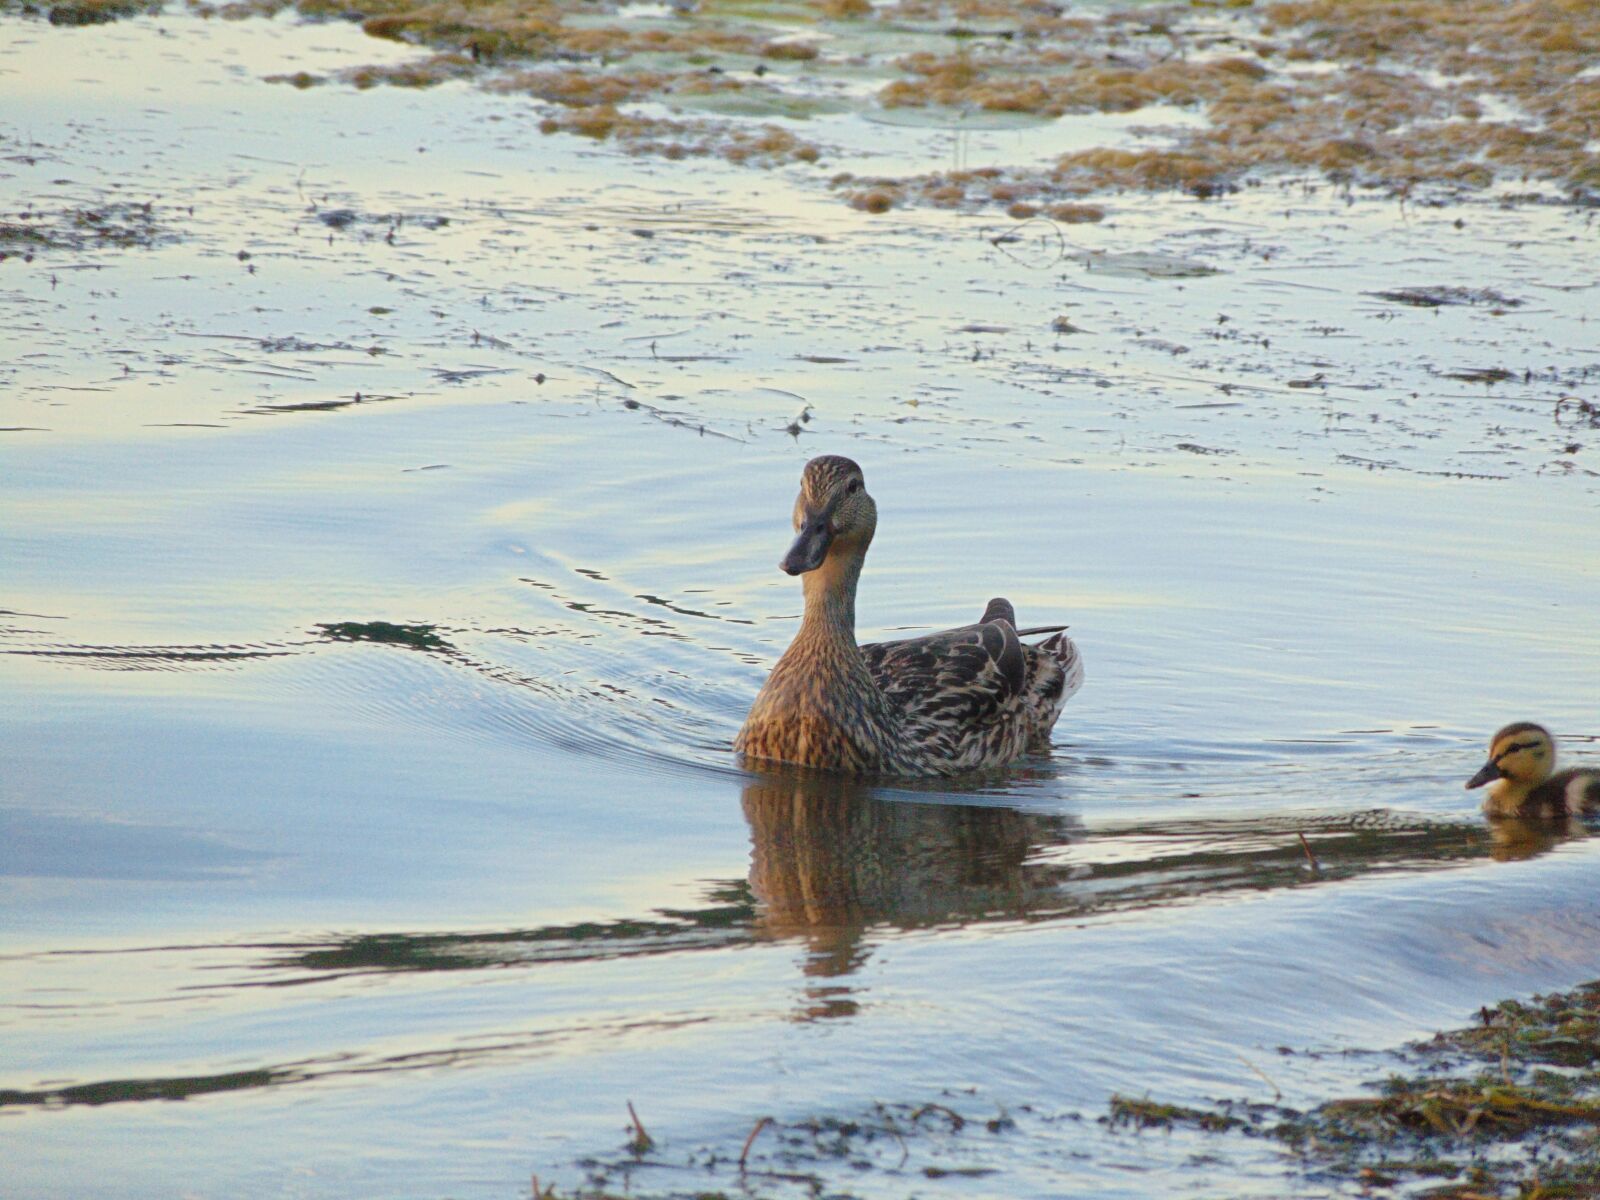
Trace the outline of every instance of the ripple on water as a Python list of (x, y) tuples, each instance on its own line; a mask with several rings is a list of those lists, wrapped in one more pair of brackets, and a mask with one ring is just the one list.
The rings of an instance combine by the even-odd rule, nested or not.
[[(36, 352), (0, 362), (8, 402), (0, 627), (0, 890), (7, 912), (0, 1008), (8, 1182), (31, 1194), (170, 1194), (179, 1163), (197, 1192), (496, 1195), (618, 1144), (629, 1099), (667, 1149), (735, 1159), (758, 1113), (787, 1120), (784, 1137), (883, 1112), (907, 1130), (962, 1112), (990, 1141), (930, 1163), (922, 1137), (846, 1186), (873, 1194), (1165, 1194), (1199, 1185), (1177, 1139), (1113, 1137), (1095, 1123), (1113, 1089), (1191, 1099), (1329, 1087), (1353, 1047), (1388, 1046), (1497, 998), (1599, 972), (1589, 829), (1480, 822), (1461, 784), (1506, 719), (1545, 717), (1583, 760), (1594, 695), (1591, 278), (1583, 212), (1513, 201), (1440, 210), (1360, 195), (1257, 188), (1220, 204), (1120, 195), (1098, 225), (984, 224), (950, 212), (901, 212), (887, 222), (713, 162), (638, 165), (604, 145), (541, 137), (527, 109), (456, 88), (365, 95), (262, 87), (224, 50), (266, 37), (278, 57), (416, 51), (336, 25), (199, 21), (174, 12), (85, 35), (108, 54), (64, 75), (42, 22), (6, 48), (0, 87), (37, 128), (28, 156), (7, 161), (52, 219), (140, 190), (179, 240), (67, 262), (7, 260), (0, 312)], [(798, 589), (775, 571), (802, 459), (829, 450), (860, 458), (883, 513), (860, 608), (864, 638), (957, 625), (1002, 591), (1029, 621), (1070, 620), (1090, 671), (1046, 754), (977, 779), (875, 786), (734, 768), (729, 742), (796, 621)], [(1398, 289), (1500, 300), (1422, 308), (1370, 294)], [(936, 1164), (998, 1173), (987, 1182), (923, 1173)], [(990, 1134), (1003, 1107), (1027, 1135)]]

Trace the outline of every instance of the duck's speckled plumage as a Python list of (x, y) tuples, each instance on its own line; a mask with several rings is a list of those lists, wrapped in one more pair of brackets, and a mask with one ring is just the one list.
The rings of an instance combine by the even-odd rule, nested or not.
[(1469, 789), (1491, 783), (1483, 808), (1490, 816), (1545, 819), (1600, 811), (1600, 769), (1578, 768), (1555, 772), (1556, 753), (1555, 740), (1545, 728), (1532, 722), (1517, 722), (1504, 727), (1491, 738), (1488, 761), (1466, 785)]
[(948, 775), (1001, 765), (1044, 743), (1067, 698), (1082, 684), (1082, 666), (1074, 644), (1058, 627), (1029, 631), (1055, 634), (1036, 646), (1022, 642), (1010, 603), (993, 599), (977, 623), (927, 636), (857, 647), (854, 634), (856, 584), (876, 523), (876, 506), (864, 488), (860, 468), (846, 457), (824, 456), (807, 463), (793, 517), (797, 539), (782, 565), (787, 572), (803, 575), (805, 613), (800, 630), (761, 691), (734, 745), (747, 758), (779, 761), (853, 774)]

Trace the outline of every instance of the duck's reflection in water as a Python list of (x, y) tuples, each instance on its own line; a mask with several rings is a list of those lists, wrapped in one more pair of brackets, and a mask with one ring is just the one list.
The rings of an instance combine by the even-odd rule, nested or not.
[(809, 979), (801, 1014), (804, 1019), (849, 1015), (857, 1010), (857, 999), (844, 981), (868, 958), (867, 931), (876, 925), (903, 929), (1019, 917), (1052, 898), (1071, 868), (1034, 860), (1041, 847), (1062, 845), (1082, 834), (1075, 819), (1002, 807), (890, 799), (855, 781), (796, 773), (747, 783), (742, 799), (752, 838), (750, 885), (757, 902), (756, 937), (801, 940), (808, 948), (804, 970)]
[(1491, 856), (1498, 861), (1520, 861), (1543, 854), (1563, 842), (1580, 840), (1590, 836), (1591, 831), (1580, 818), (1566, 815), (1545, 819), (1533, 819), (1514, 817), (1486, 818), (1491, 844)]
[(869, 958), (873, 943), (905, 930), (966, 924), (1090, 917), (1108, 912), (1188, 903), (1232, 891), (1325, 884), (1378, 872), (1429, 870), (1492, 856), (1504, 860), (1530, 857), (1588, 832), (1580, 822), (1494, 821), (1484, 826), (1462, 821), (1441, 822), (1391, 811), (1158, 820), (1087, 830), (1073, 817), (1001, 806), (919, 801), (848, 780), (799, 772), (747, 781), (741, 797), (751, 836), (750, 891), (756, 903), (749, 935), (758, 940), (795, 940), (806, 946), (801, 1020), (854, 1014), (861, 994), (850, 978)]
[[(800, 774), (744, 780), (740, 795), (752, 843), (747, 877), (701, 879), (701, 902), (686, 908), (656, 904), (593, 919), (456, 930), (362, 929), (301, 940), (227, 946), (237, 969), (219, 982), (218, 946), (136, 947), (114, 952), (168, 956), (167, 970), (199, 972), (208, 998), (249, 988), (306, 998), (300, 988), (341, 987), (350, 977), (408, 973), (558, 970), (574, 981), (590, 965), (606, 980), (623, 959), (634, 977), (676, 961), (695, 978), (706, 956), (764, 941), (803, 946), (799, 994), (787, 1010), (799, 1021), (850, 1015), (858, 1011), (874, 973), (863, 970), (875, 946), (915, 930), (1089, 921), (1112, 914), (1204, 904), (1235, 894), (1324, 886), (1386, 872), (1412, 873), (1535, 856), (1590, 833), (1580, 822), (1439, 820), (1383, 810), (1118, 820), (1108, 812), (1088, 831), (1073, 816), (1005, 806), (996, 796), (979, 805), (899, 786), (892, 794), (846, 780)], [(387, 1042), (318, 1060), (292, 1055), (233, 1073), (102, 1079), (0, 1094), (0, 1108), (163, 1100), (224, 1090), (276, 1088), (326, 1077), (452, 1067), (546, 1053), (564, 1037), (589, 1041), (638, 1028), (638, 1012), (596, 1016), (594, 994), (579, 990), (580, 1011), (554, 1014), (544, 1026), (477, 1041), (417, 1030), (406, 1053), (392, 1053)], [(664, 1027), (711, 1019), (712, 1009), (666, 1020)], [(1011, 785), (1033, 781), (1012, 771)]]

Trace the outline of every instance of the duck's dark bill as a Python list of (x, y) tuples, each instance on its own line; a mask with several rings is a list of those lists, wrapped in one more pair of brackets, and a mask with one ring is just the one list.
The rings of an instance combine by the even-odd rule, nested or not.
[(1465, 785), (1467, 789), (1474, 789), (1502, 777), (1502, 772), (1495, 762), (1491, 761), (1485, 764)]
[(779, 565), (788, 574), (797, 575), (814, 570), (821, 566), (826, 556), (833, 536), (825, 516), (808, 520), (799, 532), (790, 549)]

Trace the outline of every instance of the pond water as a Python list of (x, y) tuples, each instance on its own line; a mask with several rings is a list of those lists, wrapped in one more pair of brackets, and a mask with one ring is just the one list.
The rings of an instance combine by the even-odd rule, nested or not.
[[(596, 1179), (647, 1194), (736, 1187), (734, 1161), (760, 1116), (780, 1123), (750, 1146), (757, 1190), (939, 1195), (1323, 1194), (1264, 1148), (1209, 1166), (1184, 1142), (1101, 1125), (1111, 1093), (1308, 1100), (1383, 1072), (1359, 1053), (1461, 1022), (1483, 1002), (1600, 976), (1599, 850), (1583, 831), (1489, 829), (1462, 788), (1494, 727), (1517, 718), (1548, 723), (1572, 762), (1600, 758), (1600, 496), (1593, 212), (1520, 196), (1430, 207), (1301, 183), (1255, 187), (1222, 203), (1124, 195), (1094, 227), (844, 207), (803, 170), (633, 159), (606, 145), (543, 135), (529, 103), (453, 85), (427, 91), (274, 88), (261, 75), (411, 54), (346, 26), (163, 16), (74, 31), (8, 17), (0, 50), (0, 205), (70, 242), (0, 260), (0, 681), (0, 1138), (9, 1195), (232, 1196), (506, 1196)], [(1004, 593), (1027, 624), (1069, 621), (1088, 669), (1047, 754), (976, 782), (876, 787), (737, 770), (728, 743), (797, 618), (798, 586), (777, 571), (801, 464), (825, 451), (858, 459), (882, 514), (859, 600), (863, 640), (966, 622)], [(950, 131), (880, 126), (860, 154), (948, 163)], [(854, 1121), (897, 1130), (867, 1147), (806, 1133)], [(1434, 307), (1378, 294), (1416, 288), (1492, 289)], [(999, 130), (959, 134), (965, 157), (1018, 153)], [(657, 1148), (630, 1156), (630, 1102)]]

